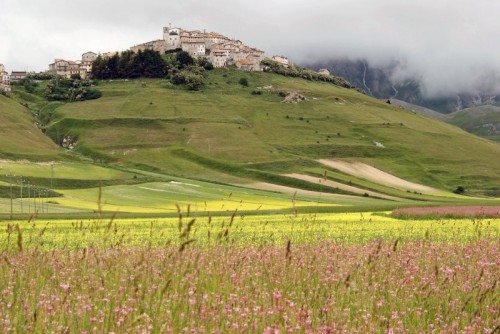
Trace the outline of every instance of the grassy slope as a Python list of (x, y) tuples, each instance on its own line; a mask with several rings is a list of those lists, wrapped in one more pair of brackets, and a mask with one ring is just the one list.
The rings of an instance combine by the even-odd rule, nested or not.
[(0, 153), (0, 157), (7, 158), (12, 157), (46, 161), (56, 159), (61, 152), (55, 144), (48, 138), (36, 127), (34, 119), (27, 109), (18, 103), (13, 99), (0, 95), (0, 140), (1, 146)]
[[(174, 88), (162, 80), (118, 81), (100, 84), (104, 97), (98, 100), (63, 105), (56, 110), (55, 121), (49, 126), (49, 133), (71, 134), (79, 137), (79, 150), (99, 158), (108, 158), (116, 161), (150, 166), (175, 175), (228, 182), (254, 177), (252, 173), (244, 174), (252, 166), (265, 164), (266, 171), (283, 172), (308, 170), (313, 166), (312, 159), (333, 158), (363, 161), (406, 179), (453, 191), (458, 184), (476, 190), (500, 183), (500, 145), (472, 136), (457, 128), (378, 101), (353, 91), (326, 84), (262, 73), (243, 73), (232, 70), (217, 70), (208, 73), (206, 89), (200, 93)], [(293, 91), (301, 91), (308, 99), (298, 104), (283, 104), (276, 91)], [(244, 172), (234, 173), (230, 168), (207, 166), (207, 158), (244, 167)], [(271, 84), (276, 92), (266, 92), (262, 95), (251, 95), (251, 90)], [(251, 87), (243, 87), (237, 83), (240, 77), (247, 77)], [(183, 156), (183, 150), (191, 152), (189, 160)], [(381, 142), (385, 149), (375, 147), (374, 141)]]
[(500, 142), (500, 107), (496, 106), (479, 106), (481, 107), (469, 108), (447, 115), (445, 120), (446, 122), (460, 127), (476, 135)]
[(396, 99), (390, 99), (391, 104), (402, 107), (403, 108), (414, 111), (420, 114), (430, 118), (441, 120), (446, 117), (446, 115), (431, 109), (427, 108), (400, 100)]
[[(92, 215), (97, 207), (97, 187), (103, 186), (103, 210), (132, 215), (175, 215), (175, 204), (192, 205), (193, 210), (214, 212), (238, 209), (244, 211), (265, 212), (290, 211), (295, 204), (301, 212), (337, 211), (356, 210), (386, 210), (399, 206), (429, 205), (461, 203), (488, 204), (483, 200), (479, 202), (458, 197), (439, 197), (410, 193), (380, 185), (329, 169), (314, 160), (321, 158), (332, 158), (363, 161), (407, 179), (450, 190), (460, 183), (485, 188), (498, 183), (498, 161), (499, 145), (471, 136), (456, 128), (383, 103), (353, 91), (326, 84), (262, 73), (244, 73), (231, 70), (219, 70), (208, 73), (206, 89), (201, 92), (190, 92), (170, 85), (162, 80), (119, 81), (100, 83), (104, 96), (98, 100), (69, 104), (49, 103), (18, 88), (15, 99), (2, 98), (3, 107), (0, 111), (4, 127), (14, 129), (32, 126), (33, 119), (28, 111), (15, 101), (27, 103), (32, 112), (39, 112), (42, 118), (51, 120), (46, 132), (54, 138), (69, 135), (78, 137), (77, 151), (98, 160), (112, 161), (127, 168), (120, 170), (94, 165), (82, 160), (82, 155), (63, 153), (35, 128), (36, 139), (26, 142), (22, 132), (12, 131), (9, 138), (18, 147), (0, 146), (0, 154), (11, 159), (28, 158), (32, 163), (0, 160), (0, 187), (9, 194), (12, 179), (6, 176), (11, 172), (40, 187), (54, 187), (64, 198), (58, 196), (48, 207), (49, 214)], [(312, 195), (297, 198), (297, 202), (292, 202), (292, 194), (280, 194), (219, 185), (223, 183), (243, 184), (258, 181), (273, 182), (320, 192), (338, 191), (285, 177), (281, 174), (297, 172), (321, 177), (326, 169), (330, 179), (402, 198), (397, 201), (386, 201), (373, 198)], [(278, 91), (301, 91), (308, 99), (297, 104), (284, 104)], [(171, 181), (199, 184), (198, 194), (194, 197), (190, 185), (169, 191)], [(16, 198), (13, 203), (14, 212), (27, 214), (30, 207)], [(0, 199), (0, 210), (5, 214), (10, 211), (10, 199)], [(258, 87), (272, 85), (274, 90), (258, 95), (251, 94)], [(237, 83), (242, 76), (249, 79), (250, 87), (243, 87)], [(34, 161), (56, 160), (52, 181), (51, 163), (34, 163)], [(45, 154), (33, 154), (32, 149), (47, 142), (47, 148), (34, 150)], [(469, 184), (461, 175), (477, 175)], [(384, 143), (385, 149), (375, 147), (374, 141)], [(216, 181), (216, 183), (199, 182), (192, 179)], [(189, 179), (180, 179), (168, 175), (184, 176)]]

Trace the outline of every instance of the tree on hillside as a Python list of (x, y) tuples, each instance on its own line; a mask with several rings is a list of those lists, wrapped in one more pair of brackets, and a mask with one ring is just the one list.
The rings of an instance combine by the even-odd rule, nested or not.
[(107, 60), (107, 70), (106, 74), (108, 79), (118, 78), (119, 76), (119, 71), (118, 66), (120, 58), (120, 57), (117, 53)]
[(97, 79), (103, 79), (102, 76), (102, 75), (107, 64), (106, 63), (106, 62), (101, 55), (97, 55), (99, 56), (94, 60), (92, 64), (91, 73), (92, 77), (96, 78)]
[(119, 59), (118, 64), (118, 77), (121, 78), (129, 78), (132, 70), (132, 64), (133, 58), (135, 54), (133, 51), (127, 50), (123, 52), (122, 52)]
[(144, 70), (142, 74), (144, 77), (153, 78), (161, 78), (165, 76), (166, 70), (166, 65), (163, 59), (159, 53), (155, 51), (151, 50), (145, 50), (143, 56), (144, 54)]
[(131, 69), (129, 73), (129, 78), (137, 78), (141, 77), (144, 71), (144, 66), (145, 58), (143, 53), (140, 49), (134, 56), (132, 60)]
[(183, 68), (194, 64), (194, 59), (190, 56), (188, 52), (182, 51), (181, 51), (176, 54), (176, 58), (179, 63), (181, 68)]

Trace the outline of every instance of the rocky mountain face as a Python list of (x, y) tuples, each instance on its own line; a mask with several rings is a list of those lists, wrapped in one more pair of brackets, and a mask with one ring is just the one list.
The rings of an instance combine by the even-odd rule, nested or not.
[(337, 59), (327, 61), (308, 64), (302, 64), (308, 67), (317, 70), (321, 68), (327, 68), (333, 75), (342, 77), (369, 95), (381, 99), (396, 99), (427, 108), (446, 114), (458, 111), (463, 109), (485, 105), (492, 105), (500, 101), (500, 96), (495, 95), (467, 93), (439, 98), (427, 98), (423, 96), (418, 78), (395, 83), (390, 79), (396, 69), (397, 64), (380, 67), (371, 66), (367, 61), (361, 60)]

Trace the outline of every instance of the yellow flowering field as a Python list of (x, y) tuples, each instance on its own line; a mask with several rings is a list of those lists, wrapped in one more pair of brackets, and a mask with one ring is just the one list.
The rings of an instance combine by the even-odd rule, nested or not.
[(3, 234), (1, 241), (3, 249), (16, 246), (18, 230), (14, 226), (19, 225), (25, 247), (41, 247), (45, 249), (63, 248), (76, 249), (88, 246), (108, 246), (112, 245), (135, 246), (147, 244), (154, 246), (176, 245), (179, 241), (179, 235), (186, 234), (193, 244), (204, 245), (218, 243), (222, 241), (240, 245), (261, 244), (283, 244), (289, 240), (294, 243), (310, 243), (326, 241), (353, 244), (361, 244), (382, 239), (406, 241), (426, 239), (436, 241), (459, 243), (486, 238), (500, 238), (500, 219), (451, 219), (429, 220), (406, 220), (391, 218), (387, 212), (308, 214), (283, 214), (246, 216), (235, 211), (226, 215), (211, 217), (208, 213), (192, 217), (188, 211), (180, 212), (180, 217), (170, 218), (138, 218), (122, 219), (102, 218), (75, 220), (35, 220), (31, 222), (21, 221), (5, 221), (0, 223)]

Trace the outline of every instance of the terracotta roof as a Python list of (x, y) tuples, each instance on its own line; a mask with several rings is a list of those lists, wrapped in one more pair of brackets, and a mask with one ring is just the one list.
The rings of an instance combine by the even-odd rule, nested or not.
[(240, 63), (242, 65), (251, 65), (255, 64), (251, 61), (246, 59), (241, 59), (243, 60), (239, 60), (238, 63)]

